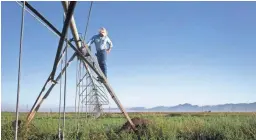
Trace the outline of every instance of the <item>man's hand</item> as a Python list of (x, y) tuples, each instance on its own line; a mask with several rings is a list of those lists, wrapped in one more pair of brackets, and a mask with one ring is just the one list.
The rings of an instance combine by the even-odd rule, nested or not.
[(112, 49), (108, 49), (107, 52), (109, 54), (111, 50)]

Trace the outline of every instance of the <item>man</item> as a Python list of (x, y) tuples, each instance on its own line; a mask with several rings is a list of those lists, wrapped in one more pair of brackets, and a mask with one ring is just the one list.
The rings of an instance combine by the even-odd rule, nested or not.
[(106, 63), (107, 57), (107, 53), (111, 53), (110, 52), (113, 46), (112, 42), (108, 36), (107, 35), (107, 30), (103, 27), (99, 29), (99, 34), (95, 35), (88, 41), (87, 45), (91, 48), (91, 46), (94, 42), (96, 48), (97, 54), (96, 54), (98, 61), (99, 65), (105, 76), (106, 78), (107, 76), (107, 67)]

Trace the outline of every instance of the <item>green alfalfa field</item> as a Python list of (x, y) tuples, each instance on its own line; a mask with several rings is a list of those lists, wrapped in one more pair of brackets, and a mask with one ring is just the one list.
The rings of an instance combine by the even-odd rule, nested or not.
[[(131, 118), (139, 118), (147, 121), (147, 124), (138, 128), (139, 133), (137, 135), (132, 131), (127, 131), (123, 126), (127, 121), (121, 113), (109, 113), (102, 115), (99, 119), (95, 120), (91, 118), (84, 113), (80, 113), (79, 116), (74, 113), (66, 113), (65, 126), (65, 140), (72, 140), (78, 139), (83, 140), (136, 140), (134, 139), (149, 140), (256, 140), (256, 113), (226, 113), (204, 112), (199, 113), (129, 113)], [(20, 113), (20, 118), (21, 122), (19, 130), (19, 135), (20, 139), (39, 140), (49, 140), (58, 139), (58, 135), (59, 113), (37, 113), (34, 119), (27, 130), (23, 123), (26, 118), (27, 113)], [(14, 132), (12, 122), (15, 118), (15, 113), (2, 112), (1, 119), (1, 140), (14, 140)]]

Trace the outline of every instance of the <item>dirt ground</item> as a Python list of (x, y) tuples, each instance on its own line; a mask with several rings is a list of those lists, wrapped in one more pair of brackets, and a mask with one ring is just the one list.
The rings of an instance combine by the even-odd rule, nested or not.
[[(149, 124), (152, 124), (152, 122), (146, 119), (141, 118), (137, 117), (131, 119), (135, 126), (138, 130), (138, 131), (146, 129)], [(122, 128), (118, 131), (121, 132), (130, 132), (134, 131), (132, 129), (132, 127), (128, 121), (121, 127)]]

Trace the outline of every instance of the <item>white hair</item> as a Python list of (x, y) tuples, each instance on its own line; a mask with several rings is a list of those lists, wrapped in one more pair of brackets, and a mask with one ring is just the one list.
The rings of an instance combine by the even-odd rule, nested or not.
[(108, 32), (107, 31), (104, 27), (102, 27), (99, 29), (99, 33), (101, 33), (101, 31), (104, 31), (106, 36), (107, 36)]

